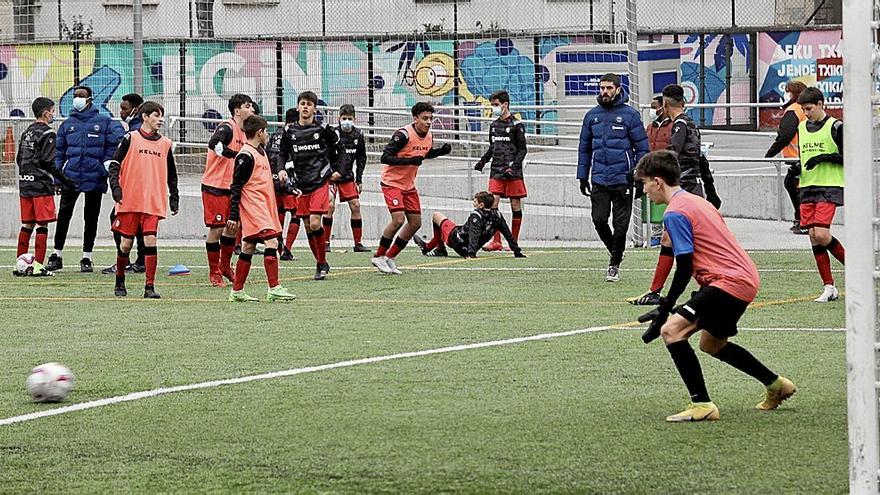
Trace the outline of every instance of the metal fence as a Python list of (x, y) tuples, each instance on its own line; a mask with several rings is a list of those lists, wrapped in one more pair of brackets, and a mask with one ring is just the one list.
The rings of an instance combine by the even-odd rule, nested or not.
[[(142, 0), (145, 38), (206, 38), (334, 36), (428, 33), (503, 35), (581, 31), (621, 32), (625, 29), (625, 0), (425, 0)], [(640, 33), (678, 30), (685, 24), (694, 31), (733, 28), (803, 27), (825, 24), (839, 24), (841, 20), (841, 0), (694, 0), (679, 2), (664, 0), (640, 0), (637, 29)], [(7, 0), (0, 3), (0, 41), (45, 41), (127, 39), (132, 38), (132, 0)]]

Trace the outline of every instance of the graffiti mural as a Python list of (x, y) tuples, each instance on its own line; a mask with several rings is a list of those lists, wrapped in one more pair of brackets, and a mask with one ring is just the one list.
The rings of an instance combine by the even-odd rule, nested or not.
[[(753, 53), (747, 34), (716, 35), (712, 34), (690, 35), (681, 45), (681, 55), (680, 80), (686, 94), (686, 104), (701, 103), (726, 103), (729, 92), (731, 103), (745, 103), (750, 101), (750, 76)], [(725, 125), (727, 114), (725, 109), (717, 108), (695, 109), (688, 110), (689, 115), (699, 123), (704, 121), (706, 125)], [(730, 113), (732, 124), (749, 122), (749, 110), (744, 108), (734, 108)], [(703, 36), (703, 52), (701, 68), (700, 36)], [(727, 51), (732, 44), (732, 48), (728, 64)], [(728, 70), (730, 74), (730, 86), (728, 89), (727, 78)]]
[[(805, 31), (760, 33), (758, 39), (758, 96), (760, 102), (781, 102), (784, 98), (784, 88), (788, 81), (795, 80), (800, 81), (809, 86), (816, 86), (825, 94), (826, 103), (842, 103), (843, 83), (842, 58), (840, 48), (842, 33), (839, 29), (829, 31)], [(777, 127), (783, 111), (776, 109), (760, 109), (760, 127)], [(830, 109), (829, 113), (840, 119), (842, 109)]]

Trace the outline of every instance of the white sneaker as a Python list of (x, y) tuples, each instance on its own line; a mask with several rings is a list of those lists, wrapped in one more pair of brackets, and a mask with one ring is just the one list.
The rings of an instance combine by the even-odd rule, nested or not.
[(620, 279), (619, 267), (614, 265), (609, 265), (606, 274), (606, 282), (618, 282)]
[(387, 258), (386, 256), (386, 262), (388, 267), (391, 269), (391, 273), (397, 275), (402, 275), (402, 271), (397, 267), (396, 262), (393, 258)]
[(824, 289), (822, 294), (813, 301), (816, 302), (823, 303), (827, 302), (834, 301), (839, 299), (839, 293), (834, 285), (825, 285)]
[(388, 259), (384, 256), (378, 256), (371, 258), (371, 264), (377, 268), (381, 273), (385, 274), (389, 274), (393, 273), (391, 267), (389, 266)]

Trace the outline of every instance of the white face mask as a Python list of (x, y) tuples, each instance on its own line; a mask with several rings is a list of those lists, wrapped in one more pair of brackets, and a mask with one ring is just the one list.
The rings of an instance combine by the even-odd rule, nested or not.
[(342, 130), (346, 131), (350, 131), (353, 127), (353, 121), (348, 119), (342, 119), (344, 120), (340, 120), (340, 126)]
[(88, 103), (88, 98), (78, 97), (74, 97), (73, 100), (73, 108), (77, 111), (81, 111), (83, 110), (87, 107)]
[(785, 94), (785, 101), (791, 101), (793, 97), (793, 96), (791, 93), (787, 92)]
[(503, 109), (501, 105), (497, 105), (499, 106), (492, 106), (491, 113), (492, 111), (492, 116), (497, 118), (501, 116), (503, 112)]

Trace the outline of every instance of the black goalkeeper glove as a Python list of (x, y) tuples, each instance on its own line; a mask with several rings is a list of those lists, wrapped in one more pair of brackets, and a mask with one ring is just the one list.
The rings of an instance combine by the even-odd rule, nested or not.
[(639, 323), (651, 322), (647, 329), (642, 336), (642, 340), (646, 345), (656, 339), (660, 336), (662, 327), (666, 322), (669, 316), (671, 309), (665, 298), (661, 298), (660, 304), (654, 309), (642, 315), (638, 319)]
[(474, 170), (482, 173), (485, 166), (485, 163), (481, 162), (479, 162), (474, 166)]

